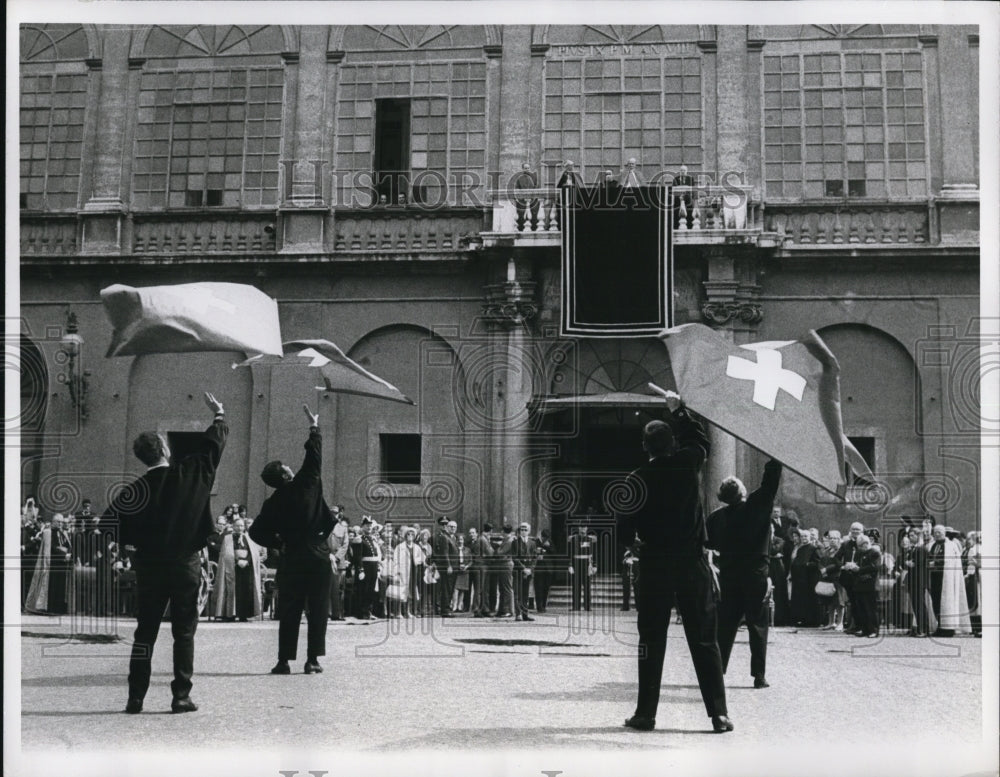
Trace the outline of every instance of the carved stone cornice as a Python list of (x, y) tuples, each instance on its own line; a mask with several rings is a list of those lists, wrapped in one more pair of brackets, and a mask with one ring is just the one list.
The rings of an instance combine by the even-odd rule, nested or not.
[(702, 316), (709, 322), (716, 325), (724, 325), (737, 320), (745, 324), (759, 324), (763, 318), (763, 312), (760, 304), (756, 302), (742, 301), (708, 301), (702, 305)]
[(538, 315), (538, 305), (534, 299), (536, 283), (531, 281), (509, 281), (504, 283), (487, 285), (486, 290), (487, 301), (483, 304), (483, 313), (486, 318), (496, 324), (508, 327), (523, 325)]

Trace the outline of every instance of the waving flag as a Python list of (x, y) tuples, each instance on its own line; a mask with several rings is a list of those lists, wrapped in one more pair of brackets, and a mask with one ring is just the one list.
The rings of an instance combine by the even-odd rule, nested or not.
[(800, 341), (764, 342), (739, 346), (728, 342), (711, 328), (696, 323), (665, 330), (661, 335), (667, 346), (678, 391), (684, 402), (694, 411), (726, 431), (776, 459), (809, 480), (838, 495), (845, 489), (847, 468), (862, 476), (873, 477), (865, 462), (844, 435), (840, 409), (839, 364), (816, 333), (811, 331)]
[(284, 357), (256, 356), (234, 365), (233, 368), (255, 364), (316, 367), (325, 384), (316, 389), (389, 400), (413, 405), (413, 401), (390, 383), (368, 371), (344, 354), (338, 346), (326, 339), (289, 341), (283, 344)]
[(115, 332), (106, 356), (141, 355), (145, 354), (214, 351), (236, 351), (278, 355), (282, 354), (277, 302), (251, 285), (204, 282), (139, 288), (117, 284), (101, 290), (101, 299)]

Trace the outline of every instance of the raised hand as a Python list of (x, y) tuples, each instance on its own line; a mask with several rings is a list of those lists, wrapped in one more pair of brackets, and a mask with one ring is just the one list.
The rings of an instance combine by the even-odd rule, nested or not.
[(205, 403), (212, 412), (217, 415), (224, 414), (223, 404), (215, 398), (214, 395), (206, 391), (204, 394)]
[(306, 416), (310, 423), (310, 426), (319, 426), (319, 414), (313, 414), (307, 404), (303, 404), (303, 409)]

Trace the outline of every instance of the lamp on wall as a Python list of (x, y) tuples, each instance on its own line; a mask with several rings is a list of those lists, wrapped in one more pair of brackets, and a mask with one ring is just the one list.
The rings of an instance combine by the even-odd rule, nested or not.
[(78, 369), (77, 360), (80, 356), (82, 347), (84, 343), (83, 337), (79, 334), (76, 314), (69, 310), (67, 314), (65, 333), (61, 339), (62, 350), (66, 355), (68, 362), (68, 375), (66, 381), (69, 391), (72, 405), (79, 410), (81, 419), (87, 418), (86, 400), (90, 371), (82, 371)]

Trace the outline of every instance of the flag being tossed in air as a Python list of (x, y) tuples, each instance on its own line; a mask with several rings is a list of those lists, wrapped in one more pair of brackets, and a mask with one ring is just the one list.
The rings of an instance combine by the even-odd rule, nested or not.
[(251, 285), (216, 282), (137, 287), (116, 284), (101, 290), (102, 303), (115, 331), (106, 356), (116, 356), (209, 351), (240, 351), (258, 354), (280, 355), (282, 351), (277, 302)]
[(688, 408), (743, 441), (782, 462), (785, 466), (834, 494), (842, 496), (846, 485), (848, 467), (860, 476), (873, 477), (865, 461), (844, 435), (840, 410), (839, 367), (837, 360), (813, 330), (800, 341), (763, 342), (739, 346), (729, 342), (709, 327), (699, 324), (689, 324), (665, 330), (660, 336), (666, 342), (678, 391)]
[(284, 357), (255, 356), (233, 366), (233, 368), (255, 364), (317, 367), (325, 385), (316, 387), (320, 390), (389, 400), (412, 405), (413, 401), (390, 383), (368, 371), (344, 354), (335, 343), (321, 339), (289, 341), (283, 344)]

